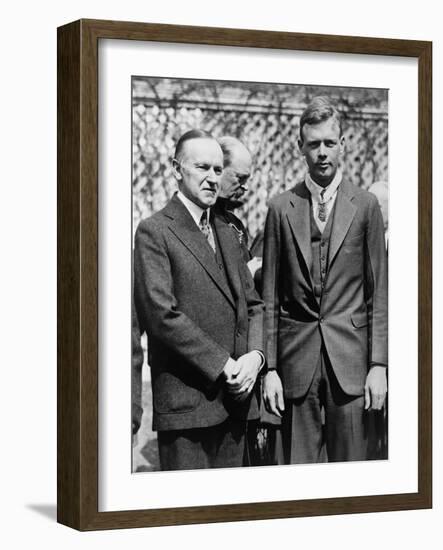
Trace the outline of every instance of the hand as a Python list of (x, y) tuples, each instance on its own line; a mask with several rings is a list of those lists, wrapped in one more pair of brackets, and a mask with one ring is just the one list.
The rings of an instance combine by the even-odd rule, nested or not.
[[(229, 358), (223, 370), (223, 374), (225, 378), (225, 384), (227, 388), (230, 393), (230, 388), (234, 386), (236, 382), (237, 377), (240, 371), (240, 367), (235, 359)], [(243, 396), (243, 394), (233, 396), (235, 400), (241, 400), (247, 396), (247, 394)]]
[(263, 397), (265, 406), (267, 411), (279, 417), (281, 417), (285, 408), (284, 401), (282, 384), (280, 378), (275, 370), (270, 370), (264, 378), (263, 385)]
[(226, 379), (227, 391), (237, 400), (243, 400), (250, 394), (253, 388), (262, 363), (262, 355), (256, 351), (251, 351), (237, 359), (236, 364), (238, 369), (237, 374)]
[(387, 386), (386, 367), (374, 366), (370, 370), (367, 376), (365, 386), (365, 410), (379, 410), (383, 407), (387, 391)]
[(254, 278), (256, 271), (262, 267), (262, 258), (257, 257), (253, 257), (247, 264), (247, 265), (252, 276), (252, 278)]
[(229, 358), (224, 367), (223, 372), (226, 382), (231, 382), (235, 379), (239, 372), (239, 367), (237, 363), (234, 359), (230, 358)]

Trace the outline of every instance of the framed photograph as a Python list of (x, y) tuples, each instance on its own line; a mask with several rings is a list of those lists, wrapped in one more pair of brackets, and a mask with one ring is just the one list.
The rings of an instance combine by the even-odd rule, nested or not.
[(124, 528), (428, 508), (432, 507), (432, 375), (431, 370), (432, 278), (432, 46), (430, 42), (87, 20), (80, 20), (58, 28), (58, 522), (80, 530)]

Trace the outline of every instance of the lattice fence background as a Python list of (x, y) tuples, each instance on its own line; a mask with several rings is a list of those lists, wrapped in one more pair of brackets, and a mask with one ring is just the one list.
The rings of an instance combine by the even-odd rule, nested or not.
[[(193, 128), (205, 129), (217, 137), (232, 135), (243, 141), (253, 155), (253, 171), (245, 206), (236, 212), (248, 228), (252, 238), (263, 227), (269, 199), (276, 194), (291, 187), (304, 176), (305, 167), (297, 146), (299, 120), (302, 110), (312, 98), (318, 95), (327, 95), (333, 98), (343, 114), (346, 149), (343, 168), (346, 176), (355, 184), (367, 188), (374, 182), (388, 179), (388, 94), (387, 90), (320, 87), (277, 84), (239, 83), (138, 77), (133, 79), (133, 232), (141, 219), (151, 215), (163, 207), (177, 188), (171, 169), (171, 160), (177, 139), (186, 131)], [(143, 411), (142, 424), (133, 444), (133, 471), (150, 471), (159, 469), (156, 435), (151, 429), (152, 415), (152, 400), (150, 382), (150, 371), (146, 363), (146, 338), (142, 340), (145, 351), (142, 399)]]
[(149, 216), (163, 207), (177, 188), (171, 169), (171, 160), (176, 142), (182, 133), (193, 128), (205, 129), (215, 136), (232, 135), (243, 141), (253, 155), (253, 171), (245, 206), (236, 212), (248, 228), (252, 238), (263, 227), (269, 198), (293, 186), (305, 174), (305, 166), (297, 146), (299, 120), (302, 110), (315, 95), (327, 95), (335, 101), (343, 115), (346, 149), (343, 166), (345, 176), (356, 185), (367, 188), (375, 181), (388, 179), (388, 90), (273, 84), (188, 80), (138, 77), (133, 80), (133, 226), (134, 232), (140, 219)]

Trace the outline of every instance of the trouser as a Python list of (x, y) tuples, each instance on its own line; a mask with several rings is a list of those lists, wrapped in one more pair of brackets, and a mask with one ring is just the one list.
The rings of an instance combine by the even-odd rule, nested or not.
[(161, 470), (185, 470), (192, 469), (238, 467), (242, 466), (244, 450), (246, 421), (237, 421), (229, 418), (219, 425), (209, 427), (167, 431), (158, 431), (158, 441), (160, 464)]
[(282, 424), (282, 432), (284, 459), (286, 464), (300, 464), (307, 463), (367, 460), (368, 433), (367, 426), (367, 414), (364, 409), (364, 395), (358, 396), (349, 396), (341, 388), (333, 371), (325, 350), (322, 348), (316, 370), (310, 387), (306, 395), (297, 399), (286, 400)]

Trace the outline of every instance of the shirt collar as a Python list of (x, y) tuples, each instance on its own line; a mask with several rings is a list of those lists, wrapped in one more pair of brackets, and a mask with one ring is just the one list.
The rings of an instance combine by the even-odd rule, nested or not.
[[(179, 198), (191, 215), (198, 227), (200, 227), (200, 223), (202, 214), (205, 210), (200, 207), (190, 200), (180, 191), (177, 191), (177, 197)], [(208, 215), (208, 220), (210, 213), (210, 208), (207, 209)]]
[[(307, 173), (305, 179), (305, 183), (307, 187), (311, 194), (317, 201), (322, 202), (328, 201), (334, 194), (337, 190), (342, 180), (342, 172), (338, 169), (332, 181), (326, 188), (319, 186), (311, 177), (309, 173)], [(326, 190), (322, 200), (320, 194), (325, 188)]]

